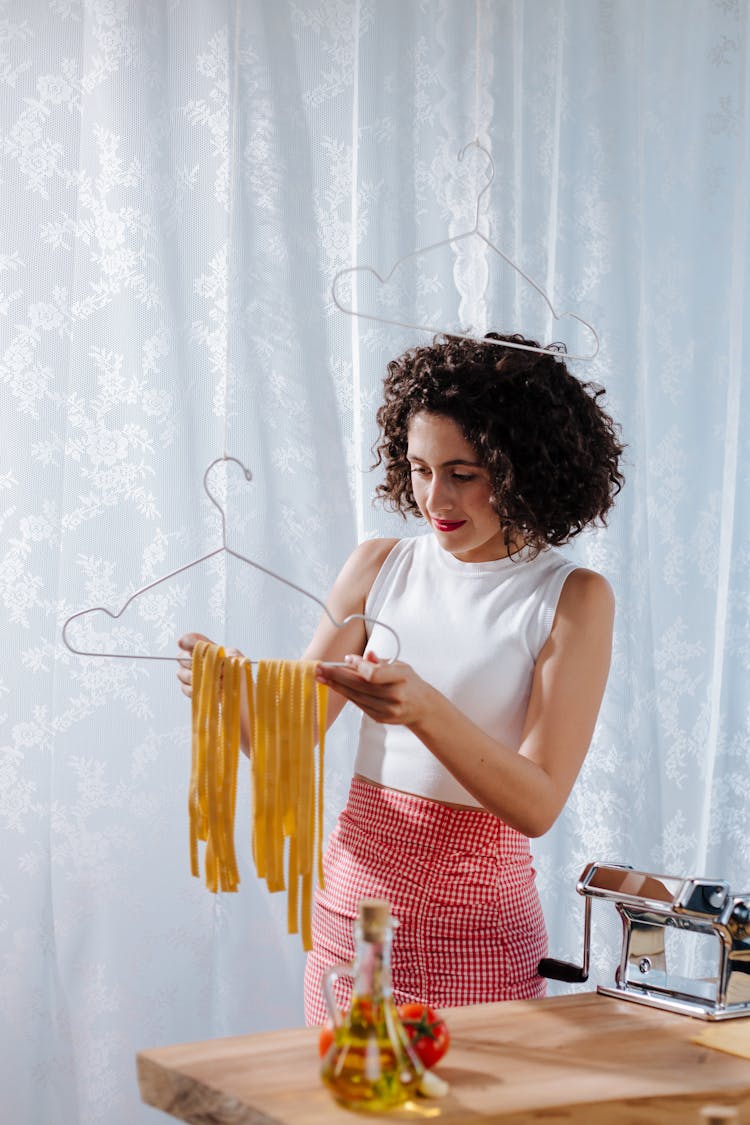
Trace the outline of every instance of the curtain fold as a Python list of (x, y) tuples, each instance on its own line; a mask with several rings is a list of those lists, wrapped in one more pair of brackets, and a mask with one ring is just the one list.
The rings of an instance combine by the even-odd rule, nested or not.
[[(301, 1024), (303, 952), (286, 930), (285, 903), (257, 882), (250, 859), (248, 770), (241, 777), (237, 837), (242, 882), (239, 894), (215, 897), (189, 875), (186, 807), (190, 716), (170, 663), (75, 656), (61, 643), (62, 622), (87, 606), (118, 611), (136, 590), (220, 545), (221, 523), (201, 484), (208, 463), (228, 452), (253, 472), (249, 483), (233, 463), (213, 469), (212, 482), (226, 507), (229, 543), (323, 599), (347, 554), (363, 536), (412, 534), (421, 527), (372, 505), (374, 421), (385, 364), (402, 349), (430, 338), (403, 323), (457, 330), (515, 330), (586, 352), (590, 340), (571, 312), (595, 325), (601, 348), (592, 363), (572, 362), (579, 377), (603, 384), (627, 445), (625, 487), (608, 527), (585, 534), (569, 554), (608, 575), (618, 603), (612, 672), (593, 746), (563, 816), (534, 849), (553, 956), (580, 957), (583, 910), (574, 885), (586, 861), (604, 858), (659, 872), (727, 878), (738, 893), (750, 885), (747, 825), (750, 632), (747, 363), (748, 15), (746, 0), (544, 0), (532, 5), (516, 0), (180, 0), (5, 0), (0, 19), (0, 387), (4, 438), (0, 446), (0, 590), (5, 658), (0, 673), (0, 900), (0, 993), (7, 1029), (0, 1071), (6, 1117), (19, 1125), (126, 1125), (158, 1119), (138, 1098), (133, 1055), (142, 1047)], [(77, 647), (173, 656), (178, 635), (191, 628), (259, 657), (299, 654), (316, 623), (320, 607), (257, 569), (220, 555), (139, 596), (119, 618), (87, 614), (70, 628)], [(345, 801), (358, 723), (347, 710), (331, 733), (326, 781), (326, 828)], [(592, 983), (611, 979), (618, 941), (615, 922), (595, 910)], [(330, 289), (338, 272), (357, 267), (340, 282), (360, 316), (338, 310)], [(445, 243), (477, 224), (501, 254), (477, 238)], [(502, 255), (541, 287), (550, 304)]]

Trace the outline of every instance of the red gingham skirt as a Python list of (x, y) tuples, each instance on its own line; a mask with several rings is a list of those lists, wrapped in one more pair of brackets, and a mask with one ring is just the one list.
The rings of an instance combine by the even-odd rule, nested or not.
[[(398, 922), (391, 951), (395, 1003), (418, 1001), (440, 1008), (545, 995), (545, 981), (537, 973), (538, 961), (547, 954), (547, 938), (527, 838), (485, 810), (456, 808), (423, 798), (372, 785), (354, 778), (347, 805), (329, 838), (324, 860), (325, 890), (316, 890), (313, 917), (313, 950), (308, 954), (305, 977), (305, 1018), (309, 1025), (321, 1025), (327, 1018), (321, 987), (323, 975), (333, 965), (352, 961), (354, 954), (353, 923), (362, 897), (385, 898)], [(351, 979), (341, 976), (334, 988), (342, 1010), (350, 1003)]]

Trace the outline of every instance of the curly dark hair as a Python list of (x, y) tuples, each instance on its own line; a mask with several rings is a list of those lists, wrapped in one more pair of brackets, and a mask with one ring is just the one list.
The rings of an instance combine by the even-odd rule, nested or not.
[(412, 490), (410, 468), (406, 455), (409, 422), (416, 413), (426, 412), (454, 419), (489, 473), (493, 501), (508, 548), (520, 539), (536, 552), (568, 542), (590, 524), (603, 523), (624, 481), (618, 465), (624, 446), (619, 440), (619, 427), (599, 404), (605, 390), (575, 378), (565, 366), (563, 345), (552, 345), (541, 353), (502, 345), (504, 341), (534, 349), (541, 345), (520, 335), (502, 335), (494, 332), (479, 340), (440, 335), (432, 344), (411, 349), (389, 363), (384, 385), (384, 400), (376, 415), (381, 434), (373, 449), (376, 467), (385, 464), (385, 481), (376, 488), (376, 496), (392, 510), (420, 515)]

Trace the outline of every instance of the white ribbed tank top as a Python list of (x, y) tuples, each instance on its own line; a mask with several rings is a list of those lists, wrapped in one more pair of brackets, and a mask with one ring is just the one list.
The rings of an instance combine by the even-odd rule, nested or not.
[[(419, 675), (447, 697), (482, 729), (512, 748), (518, 749), (529, 698), (535, 663), (550, 632), (563, 582), (577, 566), (551, 547), (532, 559), (527, 550), (514, 557), (479, 563), (463, 563), (441, 548), (432, 534), (400, 539), (389, 553), (371, 588), (365, 611), (369, 617), (376, 617), (396, 630), (401, 643), (400, 659), (410, 664)], [(440, 801), (475, 806), (480, 804), (406, 727), (380, 724), (363, 714), (354, 772), (381, 785)], [(393, 654), (391, 634), (368, 624), (368, 647), (384, 659)]]

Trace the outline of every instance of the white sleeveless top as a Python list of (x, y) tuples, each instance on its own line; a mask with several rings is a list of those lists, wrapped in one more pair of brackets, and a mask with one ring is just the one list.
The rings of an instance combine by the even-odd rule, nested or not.
[[(536, 660), (550, 632), (563, 582), (577, 566), (552, 547), (531, 560), (528, 550), (513, 557), (479, 563), (463, 563), (441, 548), (432, 534), (398, 540), (386, 558), (367, 599), (365, 614), (382, 620), (396, 631), (401, 643), (400, 659), (410, 664), (417, 674), (447, 697), (483, 730), (515, 750), (519, 748)], [(378, 723), (363, 714), (354, 772), (381, 785), (439, 801), (481, 807), (479, 803), (405, 726)], [(368, 649), (385, 659), (394, 654), (391, 634), (367, 623)]]

